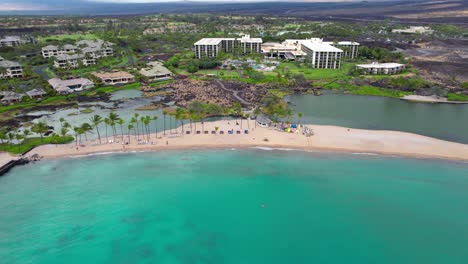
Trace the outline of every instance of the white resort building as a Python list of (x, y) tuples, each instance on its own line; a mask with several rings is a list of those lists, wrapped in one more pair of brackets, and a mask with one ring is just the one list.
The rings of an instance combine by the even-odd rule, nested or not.
[(102, 41), (104, 40), (82, 40), (75, 43), (77, 45), (73, 45), (67, 44), (62, 46), (58, 46), (50, 45), (42, 48), (42, 56), (45, 58), (55, 58), (54, 63), (55, 68), (74, 68), (78, 67), (82, 65), (85, 66), (92, 65), (96, 64), (97, 60), (103, 57), (113, 56), (113, 43)]
[(310, 39), (287, 39), (281, 43), (264, 43), (262, 47), (262, 51), (266, 57), (273, 58), (281, 58), (291, 60), (304, 60), (310, 62), (311, 66), (315, 68), (327, 68), (336, 69), (340, 67), (342, 57), (356, 58), (358, 54), (359, 43), (350, 41), (334, 42), (324, 42), (323, 39), (315, 38)]
[(374, 63), (366, 64), (360, 64), (356, 65), (356, 68), (363, 72), (365, 74), (384, 74), (386, 75), (397, 74), (404, 70), (405, 69), (405, 65), (404, 64), (394, 63), (382, 63), (372, 62)]
[(94, 87), (94, 83), (88, 79), (84, 78), (70, 79), (66, 80), (62, 80), (57, 78), (53, 78), (48, 81), (49, 83), (58, 93), (63, 95), (68, 94), (75, 92), (80, 92), (84, 90), (89, 89)]
[(0, 57), (0, 79), (13, 78), (19, 78), (23, 77), (23, 69), (19, 62), (12, 61), (6, 60), (2, 57)]
[(26, 44), (28, 41), (18, 36), (6, 36), (0, 39), (0, 47), (4, 46), (9, 47), (20, 46), (18, 45)]
[(409, 28), (403, 29), (392, 29), (392, 33), (407, 34), (431, 34), (434, 32), (430, 27), (420, 26), (410, 26)]
[(250, 35), (245, 35), (240, 38), (204, 38), (198, 41), (194, 45), (196, 58), (200, 59), (204, 57), (217, 57), (219, 52), (238, 52), (243, 54), (250, 53), (261, 53), (262, 47), (262, 42), (263, 42), (261, 38), (251, 38)]

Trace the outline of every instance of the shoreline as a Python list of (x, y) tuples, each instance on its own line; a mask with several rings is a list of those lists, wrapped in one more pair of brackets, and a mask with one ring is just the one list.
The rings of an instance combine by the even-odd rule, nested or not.
[[(405, 132), (374, 130), (366, 130), (332, 126), (308, 125), (314, 132), (314, 136), (308, 137), (301, 134), (286, 133), (268, 128), (254, 127), (254, 120), (249, 121), (250, 130), (244, 119), (242, 133), (247, 128), (250, 134), (227, 134), (227, 129), (241, 130), (239, 125), (235, 125), (235, 120), (225, 120), (204, 123), (205, 130), (212, 132), (216, 127), (224, 131), (224, 135), (218, 134), (170, 134), (166, 130), (166, 136), (163, 136), (163, 132), (158, 132), (158, 139), (155, 134), (151, 134), (148, 144), (135, 144), (134, 134), (130, 136), (130, 144), (124, 145), (122, 141), (110, 144), (96, 144), (96, 141), (76, 147), (74, 143), (62, 145), (45, 145), (37, 147), (28, 154), (32, 155), (37, 154), (46, 160), (104, 154), (159, 151), (192, 149), (255, 148), (290, 149), (295, 150), (340, 153), (363, 153), (406, 157), (436, 159), (468, 161), (468, 144), (451, 142)], [(185, 125), (185, 131), (190, 130), (189, 125)], [(201, 130), (201, 125), (197, 123), (197, 130)], [(124, 140), (128, 140), (128, 136), (124, 135)], [(181, 133), (181, 126), (177, 129)], [(116, 140), (122, 139), (119, 135)]]
[(407, 95), (402, 97), (399, 99), (404, 100), (409, 102), (420, 103), (429, 103), (448, 104), (468, 104), (468, 102), (464, 101), (450, 101), (446, 98), (442, 97), (426, 96), (414, 95)]

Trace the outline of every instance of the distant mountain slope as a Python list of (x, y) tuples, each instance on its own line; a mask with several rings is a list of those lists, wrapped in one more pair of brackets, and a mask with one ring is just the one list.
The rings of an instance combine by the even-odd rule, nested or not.
[(3, 0), (0, 4), (0, 14), (19, 15), (23, 14), (46, 15), (118, 15), (164, 13), (213, 13), (283, 15), (292, 16), (341, 19), (345, 18), (364, 19), (378, 19), (391, 18), (405, 20), (411, 20), (446, 21), (444, 20), (467, 22), (468, 6), (468, 1), (464, 0), (431, 1), (425, 0), (407, 1), (403, 0), (397, 1), (381, 1), (325, 2), (283, 2), (231, 3), (195, 2), (149, 3), (134, 4), (91, 2), (83, 0)]

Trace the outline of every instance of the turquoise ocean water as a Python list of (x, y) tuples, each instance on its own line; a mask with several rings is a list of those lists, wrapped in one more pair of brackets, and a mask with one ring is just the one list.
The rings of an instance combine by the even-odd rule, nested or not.
[(468, 263), (468, 164), (447, 161), (425, 160), (378, 156), (257, 150), (199, 150), (94, 156), (83, 158), (48, 161), (16, 168), (0, 180), (0, 263), (217, 263)]

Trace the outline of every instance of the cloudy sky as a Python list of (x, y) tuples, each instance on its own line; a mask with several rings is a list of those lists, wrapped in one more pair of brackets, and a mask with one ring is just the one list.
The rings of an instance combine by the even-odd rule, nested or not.
[[(29, 11), (56, 10), (67, 10), (79, 7), (90, 7), (95, 5), (116, 4), (138, 4), (178, 2), (218, 2), (231, 3), (254, 2), (270, 2), (274, 1), (283, 2), (338, 2), (361, 1), (359, 0), (0, 0), (0, 12)], [(383, 1), (381, 0), (373, 0), (376, 1)]]

